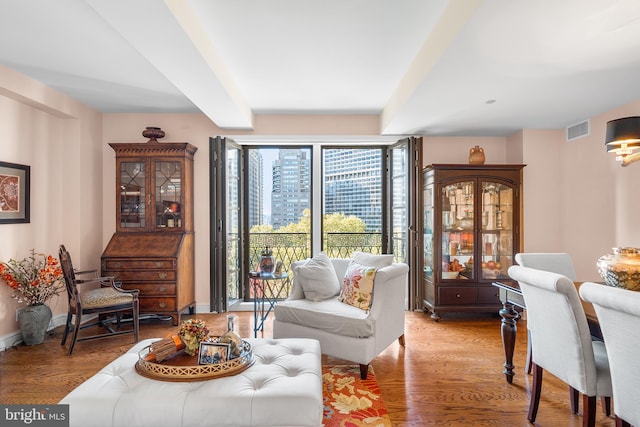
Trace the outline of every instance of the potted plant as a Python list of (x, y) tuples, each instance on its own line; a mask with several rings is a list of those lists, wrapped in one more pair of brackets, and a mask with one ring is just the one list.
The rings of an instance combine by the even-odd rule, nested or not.
[(0, 262), (0, 279), (13, 290), (12, 297), (20, 303), (26, 303), (28, 306), (19, 311), (18, 320), (24, 343), (28, 345), (39, 344), (43, 342), (52, 316), (51, 310), (47, 304), (48, 300), (62, 291), (63, 274), (58, 260), (52, 256), (36, 252), (32, 249), (29, 256), (20, 261), (12, 259), (6, 262)]

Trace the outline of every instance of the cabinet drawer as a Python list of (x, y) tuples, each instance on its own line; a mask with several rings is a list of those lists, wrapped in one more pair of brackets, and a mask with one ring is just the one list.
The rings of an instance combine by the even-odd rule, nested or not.
[(440, 304), (445, 305), (462, 305), (477, 304), (477, 288), (473, 287), (439, 287), (438, 291)]
[(155, 270), (151, 271), (147, 270), (132, 270), (108, 271), (103, 272), (105, 276), (114, 276), (116, 280), (127, 281), (142, 281), (140, 282), (148, 281), (176, 281), (176, 270)]
[(176, 303), (175, 298), (171, 297), (170, 298), (154, 297), (140, 297), (139, 302), (139, 306), (140, 312), (152, 312), (175, 311), (176, 309)]
[(478, 304), (500, 304), (499, 293), (499, 289), (494, 286), (489, 287), (484, 287), (478, 288)]
[(140, 295), (144, 296), (159, 295), (176, 295), (176, 283), (124, 283), (121, 288), (129, 290), (136, 289), (140, 290)]
[(122, 260), (124, 259), (107, 259), (103, 261), (102, 270), (138, 270), (169, 269), (175, 269), (175, 263), (173, 259), (158, 259), (154, 260), (130, 259)]

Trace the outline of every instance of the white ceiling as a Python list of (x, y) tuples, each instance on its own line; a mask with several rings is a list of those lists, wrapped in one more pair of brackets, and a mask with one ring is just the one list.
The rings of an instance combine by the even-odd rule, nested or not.
[(202, 112), (223, 129), (251, 129), (254, 114), (380, 114), (380, 134), (503, 136), (524, 128), (560, 129), (640, 98), (640, 1), (634, 0), (259, 0), (0, 0), (0, 62), (104, 112)]

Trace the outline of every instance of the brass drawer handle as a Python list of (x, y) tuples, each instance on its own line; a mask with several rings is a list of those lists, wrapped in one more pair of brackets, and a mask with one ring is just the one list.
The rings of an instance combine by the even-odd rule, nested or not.
[(120, 262), (115, 262), (113, 265), (114, 268), (120, 268), (122, 267), (122, 263)]
[(166, 304), (165, 302), (161, 302), (157, 305), (161, 308), (166, 308)]
[(156, 267), (158, 267), (159, 268), (163, 266), (163, 263), (159, 261), (155, 263)]
[(159, 286), (159, 292), (164, 292), (166, 291), (166, 287), (165, 286), (161, 286), (160, 288)]
[(159, 273), (158, 276), (160, 279), (164, 279), (168, 277), (168, 274), (166, 273)]

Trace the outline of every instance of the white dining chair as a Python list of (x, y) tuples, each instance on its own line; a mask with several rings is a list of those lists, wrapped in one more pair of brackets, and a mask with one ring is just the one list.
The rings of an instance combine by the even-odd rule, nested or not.
[[(597, 397), (611, 398), (612, 392), (606, 348), (603, 342), (592, 340), (586, 317), (578, 293), (572, 280), (561, 274), (515, 265), (507, 270), (510, 277), (518, 282), (524, 298), (527, 309), (527, 324), (531, 334), (533, 381), (528, 415), (528, 419), (531, 423), (535, 422), (540, 399), (543, 370), (547, 371), (566, 383), (583, 396), (583, 426), (595, 426), (596, 403)], [(572, 412), (577, 412), (578, 408), (572, 406)]]
[(614, 411), (617, 426), (640, 426), (640, 371), (638, 361), (640, 350), (640, 292), (606, 286), (601, 284), (585, 282), (580, 286), (580, 295), (584, 300), (593, 304), (606, 343), (611, 375), (614, 404)]
[[(517, 253), (515, 259), (516, 263), (524, 267), (532, 268), (562, 274), (572, 280), (576, 281), (576, 275), (575, 270), (571, 256), (567, 253), (537, 253), (532, 252), (528, 253)], [(530, 332), (528, 336), (527, 360), (525, 368), (527, 373), (531, 373), (531, 350), (532, 352)], [(571, 400), (572, 407), (577, 404), (578, 394), (573, 392)]]
[(574, 281), (576, 280), (576, 273), (571, 255), (567, 253), (517, 253), (514, 260), (521, 266), (541, 270), (552, 272), (563, 275)]

